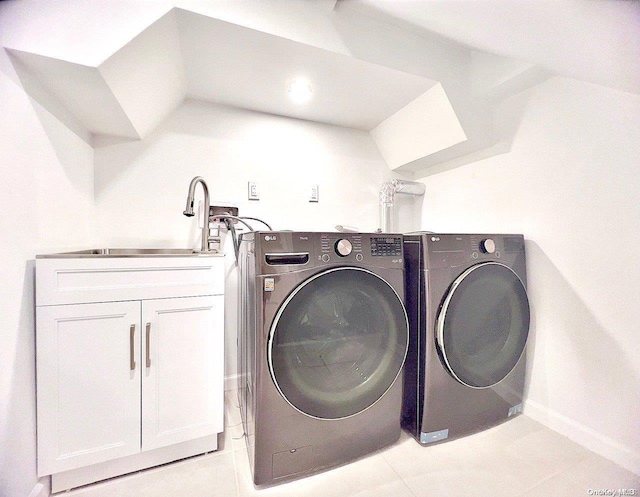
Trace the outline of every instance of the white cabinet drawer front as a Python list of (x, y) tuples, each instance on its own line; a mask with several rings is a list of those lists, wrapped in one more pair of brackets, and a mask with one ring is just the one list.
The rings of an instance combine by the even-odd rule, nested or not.
[(118, 302), (103, 304), (88, 304), (38, 308), (37, 313), (37, 375), (38, 471), (40, 476), (71, 469), (137, 453), (140, 449), (140, 326), (140, 302)]
[(43, 259), (36, 259), (36, 302), (37, 306), (91, 302), (99, 302), (207, 295), (222, 295), (224, 291), (224, 259), (220, 257), (193, 257), (191, 258), (125, 258)]
[(222, 432), (223, 428), (224, 327), (223, 318), (223, 296), (167, 299), (143, 302), (143, 364), (142, 395), (143, 417), (142, 450), (149, 450)]

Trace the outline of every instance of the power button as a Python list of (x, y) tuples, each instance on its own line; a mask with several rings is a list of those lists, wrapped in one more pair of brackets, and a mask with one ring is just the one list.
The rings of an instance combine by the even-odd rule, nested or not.
[(330, 260), (330, 256), (327, 254), (323, 254), (322, 257), (322, 261), (325, 262), (329, 262)]

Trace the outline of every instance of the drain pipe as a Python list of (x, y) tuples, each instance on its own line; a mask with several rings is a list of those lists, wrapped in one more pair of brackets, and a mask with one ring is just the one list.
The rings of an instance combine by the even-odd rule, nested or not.
[(396, 193), (418, 196), (424, 195), (427, 187), (422, 183), (411, 181), (398, 179), (394, 179), (383, 184), (380, 191), (380, 219), (381, 227), (380, 231), (383, 233), (388, 233), (392, 231), (392, 218), (394, 202)]

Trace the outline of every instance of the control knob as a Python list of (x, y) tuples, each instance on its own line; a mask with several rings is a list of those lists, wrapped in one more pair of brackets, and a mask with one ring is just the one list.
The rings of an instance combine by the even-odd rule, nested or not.
[(336, 242), (335, 246), (335, 250), (338, 255), (342, 257), (345, 257), (351, 254), (352, 250), (352, 245), (350, 241), (346, 239), (341, 239)]
[(489, 239), (485, 239), (480, 242), (480, 248), (482, 252), (491, 254), (495, 252), (496, 247), (495, 243), (493, 239), (487, 238)]

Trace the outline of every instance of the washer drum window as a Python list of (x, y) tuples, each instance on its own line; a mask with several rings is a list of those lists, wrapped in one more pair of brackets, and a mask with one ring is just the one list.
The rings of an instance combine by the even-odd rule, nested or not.
[(294, 408), (310, 416), (323, 419), (337, 419), (352, 416), (368, 408), (384, 395), (399, 375), (406, 355), (408, 340), (408, 324), (405, 309), (395, 290), (383, 279), (371, 272), (360, 268), (341, 267), (328, 270), (307, 280), (293, 291), (279, 309), (270, 331), (268, 349), (269, 365), (272, 377), (279, 391)]
[(498, 383), (510, 373), (517, 363), (525, 348), (529, 331), (530, 317), (529, 303), (523, 283), (512, 270), (503, 264), (489, 262), (470, 267), (456, 279), (445, 299), (439, 314), (437, 324), (437, 341), (448, 371), (459, 381), (472, 388), (488, 388)]

